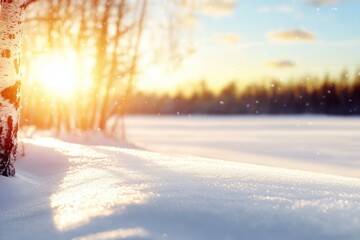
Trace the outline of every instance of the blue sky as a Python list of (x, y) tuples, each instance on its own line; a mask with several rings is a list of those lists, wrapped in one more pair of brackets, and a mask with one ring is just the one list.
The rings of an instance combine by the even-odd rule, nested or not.
[(292, 0), (288, 1), (280, 0), (255, 1), (247, 0), (196, 0), (189, 2), (193, 3), (192, 8), (197, 19), (197, 23), (191, 30), (193, 34), (192, 41), (196, 51), (191, 56), (187, 57), (179, 68), (174, 71), (165, 73), (161, 70), (152, 70), (144, 84), (149, 80), (159, 88), (168, 89), (179, 85), (184, 85), (205, 78), (212, 87), (219, 87), (231, 80), (237, 80), (241, 85), (267, 78), (276, 78), (280, 80), (295, 79), (307, 74), (321, 76), (327, 73), (334, 75), (340, 74), (342, 70), (348, 69), (352, 75), (360, 68), (360, 1), (354, 0)]

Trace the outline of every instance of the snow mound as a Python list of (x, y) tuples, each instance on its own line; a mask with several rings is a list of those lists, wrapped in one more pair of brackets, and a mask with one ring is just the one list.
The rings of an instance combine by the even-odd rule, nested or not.
[(263, 166), (205, 158), (168, 155), (132, 148), (89, 145), (71, 143), (48, 137), (24, 138), (27, 155), (17, 163), (17, 176), (13, 178), (0, 177), (1, 198), (0, 203), (0, 239), (197, 239), (360, 239), (360, 179)]

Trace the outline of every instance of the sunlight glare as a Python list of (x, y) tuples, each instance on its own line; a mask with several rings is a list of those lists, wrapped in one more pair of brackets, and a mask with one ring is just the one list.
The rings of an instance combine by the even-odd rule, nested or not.
[(57, 52), (38, 57), (35, 61), (35, 73), (37, 81), (47, 90), (59, 97), (66, 98), (73, 96), (75, 93), (77, 88), (78, 78), (77, 66), (76, 57), (74, 53), (68, 52)]
[[(57, 229), (61, 231), (67, 231), (84, 225), (88, 223), (93, 219), (97, 217), (110, 215), (117, 211), (118, 212), (124, 210), (127, 206), (132, 205), (141, 204), (147, 202), (150, 196), (146, 193), (149, 187), (147, 184), (139, 183), (134, 183), (128, 179), (132, 175), (132, 179), (136, 178), (136, 174), (130, 170), (124, 167), (114, 167), (113, 159), (106, 154), (81, 145), (72, 144), (49, 138), (37, 138), (32, 144), (43, 147), (54, 149), (65, 157), (68, 161), (69, 167), (58, 189), (50, 197), (50, 205), (53, 210), (53, 220)], [(104, 167), (104, 169), (99, 169), (98, 165)]]

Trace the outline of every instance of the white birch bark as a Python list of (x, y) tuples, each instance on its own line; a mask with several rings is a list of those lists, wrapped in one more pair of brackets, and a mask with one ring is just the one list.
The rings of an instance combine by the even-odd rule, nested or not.
[(14, 164), (16, 159), (17, 143), (17, 136), (19, 116), (20, 90), (20, 67), (21, 41), (23, 24), (24, 0), (0, 0), (1, 7), (0, 12), (0, 175), (9, 176), (13, 176), (15, 173), (15, 169)]

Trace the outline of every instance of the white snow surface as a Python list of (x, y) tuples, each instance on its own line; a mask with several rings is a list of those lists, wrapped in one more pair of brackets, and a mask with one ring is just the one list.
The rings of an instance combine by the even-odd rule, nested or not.
[(191, 156), (201, 156), (234, 161), (286, 168), (318, 172), (360, 178), (360, 117), (355, 117), (303, 116), (229, 116), (225, 117), (211, 116), (181, 116), (173, 117), (169, 116), (155, 117), (126, 117), (127, 132), (129, 140), (144, 148), (161, 152), (183, 154)]
[[(36, 134), (31, 137), (24, 137), (26, 156), (17, 161), (17, 176), (13, 178), (0, 177), (0, 239), (205, 239), (347, 239), (356, 240), (360, 239), (360, 178), (350, 177), (299, 170), (243, 163), (241, 158), (234, 161), (212, 158), (168, 154), (139, 149), (128, 143), (112, 141), (98, 134), (88, 134), (78, 137), (73, 135), (57, 138), (44, 134)], [(258, 158), (262, 156), (250, 155)]]

